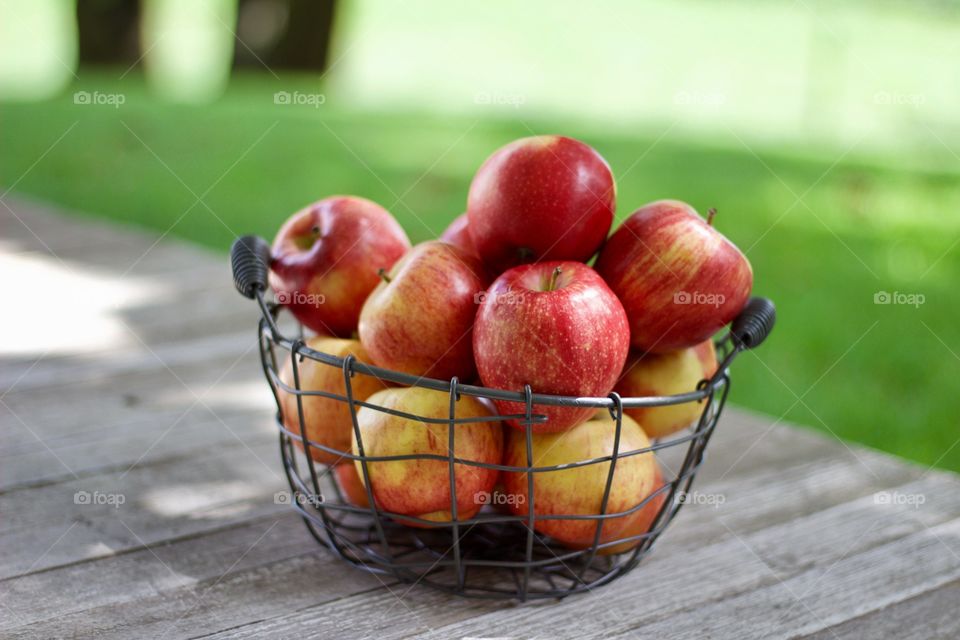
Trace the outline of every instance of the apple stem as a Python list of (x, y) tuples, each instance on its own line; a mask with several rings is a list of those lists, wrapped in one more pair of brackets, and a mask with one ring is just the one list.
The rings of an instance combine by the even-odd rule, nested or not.
[(378, 270), (378, 276), (388, 284), (392, 282), (392, 280), (383, 267)]
[(556, 288), (557, 281), (562, 272), (561, 266), (557, 266), (553, 271), (546, 290), (551, 291), (555, 290)]
[(709, 226), (713, 226), (713, 220), (717, 213), (717, 208), (711, 207), (708, 212), (707, 222)]

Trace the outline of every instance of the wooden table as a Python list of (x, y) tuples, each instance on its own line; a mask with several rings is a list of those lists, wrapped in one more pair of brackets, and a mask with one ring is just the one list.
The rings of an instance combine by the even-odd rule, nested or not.
[(622, 580), (565, 601), (522, 605), (481, 603), (388, 582), (348, 567), (318, 548), (297, 516), (273, 497), (284, 489), (268, 393), (255, 353), (256, 308), (232, 290), (226, 256), (56, 211), (41, 204), (6, 198), (0, 210), (0, 258), (7, 287), (0, 352), (2, 459), (0, 466), (0, 635), (6, 638), (111, 637), (523, 638), (794, 638), (957, 637), (960, 633), (960, 483), (954, 475), (922, 468), (759, 415), (728, 407), (695, 488), (711, 501), (687, 505), (644, 563)]

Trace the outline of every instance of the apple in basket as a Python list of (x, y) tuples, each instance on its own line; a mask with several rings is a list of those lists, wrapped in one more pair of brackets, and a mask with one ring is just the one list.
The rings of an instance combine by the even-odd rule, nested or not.
[[(536, 393), (572, 396), (605, 396), (613, 389), (629, 351), (629, 327), (622, 305), (595, 271), (585, 264), (576, 262), (542, 262), (512, 268), (495, 280), (484, 296), (474, 325), (474, 351), (478, 372), (485, 386), (521, 392), (528, 383)], [(549, 421), (534, 427), (537, 432), (565, 430), (587, 420), (595, 410), (590, 408), (534, 405), (534, 413), (545, 414)], [(497, 400), (499, 414), (523, 414), (526, 408), (522, 403)], [(510, 420), (512, 426), (522, 426), (517, 420)]]
[(419, 376), (447, 379), (457, 375), (462, 381), (472, 378), (475, 372), (473, 353), (472, 334), (478, 299), (489, 283), (489, 276), (480, 260), (457, 247), (440, 241), (429, 241), (418, 245), (397, 262), (370, 295), (364, 305), (359, 319), (359, 337), (372, 360), (378, 366)]
[(440, 240), (456, 246), (472, 255), (478, 255), (476, 251), (475, 245), (469, 231), (469, 221), (466, 213), (463, 213), (453, 220), (440, 236)]
[[(573, 548), (584, 548), (593, 545), (598, 520), (541, 519), (550, 516), (600, 514), (610, 465), (609, 461), (563, 469), (533, 472), (534, 530)], [(668, 493), (666, 488), (650, 498), (665, 483), (654, 453), (648, 452), (617, 459), (606, 510), (608, 514), (631, 512), (625, 515), (605, 519), (600, 538), (602, 544), (645, 533), (651, 525)], [(612, 455), (617, 424), (606, 410), (596, 412), (591, 419), (565, 432), (532, 434), (532, 467), (549, 467), (580, 462)], [(527, 473), (503, 471), (502, 477), (509, 504), (516, 515), (527, 516), (530, 504)], [(618, 454), (649, 448), (650, 441), (639, 425), (627, 416), (622, 417)], [(509, 429), (506, 436), (504, 465), (527, 467), (527, 453), (525, 432)], [(614, 545), (603, 550), (608, 553), (622, 551), (638, 544), (638, 540)]]
[[(300, 395), (307, 440), (344, 453), (350, 453), (353, 425), (350, 410), (347, 402), (315, 395)], [(300, 389), (306, 391), (319, 391), (345, 396), (346, 392), (342, 369), (304, 357), (298, 364)], [(341, 358), (352, 355), (359, 361), (370, 363), (368, 357), (359, 341), (317, 336), (306, 341), (306, 347)], [(300, 435), (300, 424), (297, 395), (278, 387), (278, 394), (284, 426), (292, 433)], [(385, 383), (374, 377), (357, 373), (351, 380), (352, 396), (358, 400), (364, 400), (372, 394), (387, 387)], [(344, 462), (340, 454), (325, 451), (311, 446), (311, 456), (317, 462), (332, 465)], [(287, 357), (279, 374), (280, 381), (291, 388), (296, 388), (291, 358)], [(303, 443), (295, 441), (299, 449), (304, 450)]]
[(357, 472), (355, 464), (351, 461), (346, 461), (333, 468), (333, 476), (342, 494), (345, 501), (349, 504), (361, 507), (369, 507), (369, 503), (365, 487)]
[[(405, 459), (366, 462), (370, 485), (376, 506), (384, 511), (434, 522), (450, 522), (452, 502), (449, 463), (444, 460)], [(362, 406), (357, 415), (364, 456), (373, 457), (419, 454), (449, 455), (449, 424), (428, 423)], [(460, 459), (489, 464), (500, 464), (503, 450), (503, 429), (498, 420), (455, 425), (453, 454)], [(417, 387), (391, 389), (377, 392), (366, 400), (373, 405), (423, 418), (448, 419), (450, 398), (448, 393)], [(458, 520), (471, 518), (479, 511), (494, 488), (499, 471), (458, 463), (454, 469)], [(489, 408), (474, 398), (464, 395), (456, 403), (456, 418), (485, 417), (493, 415)], [(361, 481), (365, 483), (361, 459), (354, 462)], [(353, 453), (360, 456), (360, 443), (354, 435)], [(414, 526), (429, 526), (399, 517), (403, 523)]]
[(595, 267), (622, 302), (630, 322), (632, 345), (642, 351), (660, 353), (694, 346), (711, 337), (738, 314), (747, 302), (752, 286), (753, 276), (751, 266), (739, 249), (712, 226), (713, 212), (706, 221), (688, 204), (673, 200), (662, 200), (645, 205), (632, 214), (608, 239), (597, 260)]
[[(708, 379), (714, 375), (718, 366), (713, 340), (707, 340), (693, 347), (660, 354), (633, 354), (629, 357), (620, 380), (614, 389), (623, 397), (647, 396), (665, 396), (695, 391), (701, 380)], [(650, 438), (662, 438), (689, 426), (700, 417), (705, 405), (695, 401), (680, 404), (626, 409), (626, 413), (640, 424)]]
[(546, 260), (586, 261), (596, 252), (608, 234), (615, 210), (615, 187), (612, 174), (606, 161), (589, 145), (568, 137), (549, 135), (519, 139), (494, 152), (477, 171), (469, 189), (467, 210), (470, 234), (479, 255), (496, 273), (518, 264)]
[(378, 204), (356, 196), (334, 196), (317, 202), (296, 213), (284, 223), (273, 243), (270, 282), (279, 303), (286, 305), (301, 323), (320, 334), (348, 337), (355, 331), (363, 302), (379, 282), (378, 270), (390, 268), (411, 246), (406, 234), (390, 214)]

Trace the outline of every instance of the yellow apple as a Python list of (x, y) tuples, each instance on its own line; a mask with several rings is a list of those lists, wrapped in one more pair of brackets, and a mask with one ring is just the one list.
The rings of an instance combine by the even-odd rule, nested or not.
[[(599, 462), (574, 468), (534, 472), (534, 526), (537, 531), (573, 548), (583, 548), (593, 544), (598, 520), (580, 520), (540, 519), (546, 516), (599, 515), (611, 462)], [(564, 432), (532, 434), (532, 458), (534, 467), (548, 467), (570, 464), (613, 454), (616, 423), (605, 410), (597, 413), (590, 420)], [(664, 483), (654, 453), (648, 452), (618, 459), (607, 504), (607, 514), (624, 512), (638, 505)], [(600, 539), (600, 544), (646, 532), (659, 507), (664, 491), (634, 513), (605, 520)], [(527, 472), (504, 472), (502, 476), (512, 511), (518, 515), (528, 515), (529, 505)], [(640, 426), (627, 415), (622, 420), (619, 453), (625, 453), (650, 447), (650, 442)], [(526, 433), (514, 429), (507, 429), (504, 465), (527, 467)], [(616, 545), (615, 551), (637, 544), (633, 542)]]
[[(694, 391), (701, 380), (710, 378), (716, 371), (718, 366), (713, 342), (709, 340), (690, 348), (666, 353), (631, 356), (626, 363), (623, 374), (615, 389), (622, 397), (651, 396), (664, 396)], [(704, 406), (701, 401), (673, 405), (627, 409), (626, 413), (640, 424), (647, 435), (652, 438), (662, 438), (688, 427), (699, 418)]]
[[(366, 462), (375, 503), (381, 510), (437, 522), (450, 522), (452, 505), (448, 461), (413, 459)], [(365, 456), (371, 457), (422, 454), (448, 455), (448, 425), (420, 422), (363, 407), (358, 411), (358, 420)], [(504, 442), (502, 424), (495, 421), (456, 425), (454, 454), (459, 458), (489, 464), (500, 464)], [(369, 397), (367, 402), (389, 409), (428, 418), (446, 418), (449, 414), (449, 395), (444, 392), (415, 387), (390, 389), (378, 392)], [(455, 473), (458, 520), (473, 517), (488, 500), (498, 477), (498, 471), (457, 463)], [(464, 396), (457, 403), (456, 418), (480, 417), (493, 415), (490, 409), (475, 398)], [(354, 462), (360, 479), (364, 481), (361, 460)], [(359, 455), (358, 442), (354, 436), (353, 453)], [(404, 524), (420, 524), (405, 520)]]
[[(311, 441), (349, 454), (353, 427), (349, 405), (344, 401), (321, 397), (303, 395), (302, 400), (303, 413), (307, 439)], [(342, 369), (304, 357), (298, 364), (301, 391), (322, 391), (346, 396)], [(350, 354), (360, 361), (369, 362), (366, 352), (358, 340), (342, 339), (326, 337), (315, 337), (306, 341), (306, 345), (312, 349), (342, 358)], [(278, 389), (284, 426), (291, 432), (301, 436), (296, 394)], [(357, 374), (351, 379), (353, 395), (356, 400), (364, 400), (377, 391), (388, 387), (385, 383), (371, 376)], [(311, 447), (311, 455), (316, 462), (332, 465), (342, 461), (342, 456)], [(292, 388), (296, 388), (289, 354), (279, 375), (281, 382)], [(297, 448), (304, 449), (303, 444), (297, 440)]]

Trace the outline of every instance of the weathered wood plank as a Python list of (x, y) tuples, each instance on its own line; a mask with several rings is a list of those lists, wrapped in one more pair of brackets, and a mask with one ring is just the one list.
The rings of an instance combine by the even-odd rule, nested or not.
[(4, 373), (5, 390), (13, 389), (7, 395), (68, 386), (78, 387), (82, 383), (100, 383), (129, 375), (141, 376), (152, 373), (178, 373), (181, 367), (197, 367), (209, 363), (211, 372), (225, 372), (230, 365), (242, 358), (254, 364), (258, 363), (255, 319), (248, 318), (248, 331), (241, 330), (228, 334), (220, 333), (189, 340), (182, 339), (165, 343), (155, 343), (147, 345), (131, 335), (131, 344), (123, 349), (91, 355), (75, 355), (70, 357), (41, 359), (21, 378), (25, 371)]
[(176, 241), (168, 236), (163, 239), (154, 231), (102, 221), (87, 215), (75, 213), (70, 217), (64, 216), (56, 209), (35, 201), (7, 196), (0, 208), (0, 227), (3, 231), (1, 248), (8, 254), (36, 253), (52, 256), (56, 264), (69, 268), (102, 269), (112, 277), (125, 273), (132, 277), (139, 276), (174, 275), (186, 282), (192, 272), (211, 276), (218, 270), (229, 279), (225, 258), (207, 249)]
[(676, 639), (727, 636), (742, 638), (788, 638), (823, 629), (953, 582), (960, 578), (960, 519), (928, 528), (859, 554), (842, 557), (832, 564), (816, 566), (798, 575), (760, 589), (700, 607), (678, 616), (626, 631), (623, 635), (654, 638), (668, 636)]
[(850, 458), (845, 451), (835, 451), (812, 462), (796, 462), (790, 466), (764, 467), (721, 481), (697, 484), (692, 496), (700, 495), (708, 499), (706, 503), (691, 502), (685, 505), (662, 542), (666, 544), (697, 544), (702, 541), (704, 528), (691, 526), (692, 522), (708, 524), (712, 530), (711, 540), (721, 539), (735, 532), (739, 534), (760, 530), (773, 524), (785, 522), (920, 478), (921, 471), (876, 455), (869, 468)]
[(99, 433), (89, 440), (60, 445), (48, 450), (39, 444), (31, 450), (0, 456), (0, 494), (17, 489), (70, 481), (75, 478), (126, 470), (132, 466), (141, 467), (160, 462), (168, 463), (175, 459), (185, 460), (202, 454), (219, 446), (235, 446), (243, 442), (252, 447), (276, 442), (276, 429), (266, 416), (226, 415), (221, 412), (215, 418), (205, 408), (194, 408), (183, 418), (172, 416), (162, 422), (148, 420), (140, 423), (116, 424), (116, 433), (106, 437)]
[[(215, 528), (282, 511), (288, 507), (275, 503), (274, 494), (286, 487), (275, 442), (268, 442), (249, 447), (242, 443), (223, 444), (201, 455), (134, 468), (127, 473), (119, 471), (46, 486), (13, 491), (0, 495), (0, 511), (5, 515), (0, 522), (0, 578), (44, 569), (95, 557), (104, 557), (139, 546)], [(107, 504), (108, 496), (122, 496), (123, 504)], [(83, 504), (77, 492), (88, 492), (89, 503)], [(106, 503), (96, 504), (95, 493), (105, 497), (98, 499)]]
[[(859, 568), (874, 562), (874, 576), (892, 582), (898, 568), (883, 564), (886, 557), (898, 555), (901, 543), (907, 550), (912, 539), (927, 555), (923, 561), (935, 565), (936, 557), (923, 537), (946, 522), (949, 531), (960, 531), (960, 504), (952, 477), (936, 475), (898, 489), (903, 494), (923, 493), (929, 499), (924, 509), (905, 504), (878, 504), (872, 495), (751, 533), (728, 537), (719, 543), (677, 548), (663, 544), (636, 571), (605, 587), (566, 601), (560, 607), (530, 606), (500, 611), (422, 635), (423, 639), (472, 636), (556, 637), (601, 638), (623, 635), (634, 637), (698, 637), (741, 637), (752, 623), (770, 634), (771, 604), (753, 600), (760, 591), (778, 592), (783, 582), (794, 580), (807, 584), (831, 583), (839, 577), (833, 572), (846, 561)], [(858, 588), (846, 583), (849, 594), (838, 601), (837, 611), (842, 611), (851, 598), (858, 598)], [(724, 629), (714, 628), (710, 618), (724, 621)], [(742, 602), (744, 609), (733, 612), (732, 601)], [(786, 610), (793, 602), (780, 603), (775, 606)], [(855, 571), (848, 580), (856, 582)], [(800, 595), (806, 590), (794, 589)]]
[[(375, 576), (333, 564), (335, 559), (314, 553), (306, 556), (290, 558), (221, 577), (199, 581), (190, 587), (126, 602), (104, 605), (88, 611), (67, 614), (4, 632), (6, 638), (89, 637), (122, 639), (135, 637), (194, 638), (274, 614), (280, 610), (293, 611), (318, 607), (341, 599), (346, 594), (372, 592), (374, 599), (383, 590), (382, 584)], [(354, 637), (351, 626), (344, 629), (339, 637)]]
[[(813, 570), (821, 574), (830, 564), (859, 553), (868, 553), (912, 532), (924, 532), (960, 514), (960, 496), (951, 495), (952, 479), (934, 477), (902, 489), (944, 496), (940, 508), (914, 512), (909, 505), (885, 505), (880, 515), (872, 496), (839, 505), (797, 521), (781, 523), (757, 532), (713, 542), (706, 527), (702, 527), (700, 540), (711, 540), (711, 544), (676, 545), (669, 549), (660, 548), (634, 572), (608, 585), (554, 606), (547, 602), (522, 606), (500, 605), (460, 611), (461, 601), (423, 589), (410, 591), (399, 605), (391, 594), (378, 594), (375, 606), (369, 607), (370, 596), (348, 598), (318, 609), (296, 612), (224, 632), (215, 637), (238, 638), (261, 636), (286, 637), (301, 633), (309, 637), (328, 637), (333, 629), (355, 627), (366, 637), (405, 638), (415, 631), (427, 638), (473, 637), (518, 637), (601, 638), (633, 630), (639, 625), (678, 619), (715, 601), (766, 588)], [(809, 536), (810, 527), (818, 527), (823, 536)], [(674, 637), (663, 629), (658, 637)], [(816, 558), (816, 568), (811, 568), (810, 558)], [(365, 615), (354, 615), (359, 608)]]
[[(759, 491), (745, 497), (731, 494), (728, 501), (716, 509), (710, 506), (691, 504), (686, 507), (672, 528), (659, 544), (654, 557), (668, 557), (701, 547), (706, 539), (715, 547), (723, 541), (730, 541), (735, 530), (741, 536), (756, 528), (789, 521), (798, 509), (826, 508), (846, 498), (853, 492), (860, 496), (871, 490), (869, 486), (864, 486), (861, 479), (867, 472), (838, 456), (834, 459), (814, 464), (801, 462), (794, 464), (794, 469), (780, 470), (779, 485), (774, 471), (755, 470), (746, 474), (744, 484), (759, 487)], [(768, 503), (777, 500), (783, 501), (785, 508), (775, 509), (769, 517), (759, 519), (750, 510), (741, 507), (751, 503)], [(785, 488), (794, 484), (798, 475), (804, 474), (811, 478), (809, 485), (817, 490), (785, 492)], [(909, 474), (897, 473), (901, 465), (891, 465), (886, 477), (890, 482)], [(58, 570), (50, 570), (43, 573), (53, 584), (59, 581)], [(93, 581), (98, 571), (97, 563), (84, 563)], [(279, 616), (289, 612), (278, 602), (272, 615)], [(426, 590), (416, 589), (417, 598), (425, 597)], [(237, 613), (234, 617), (239, 621), (243, 614)], [(249, 606), (241, 601), (238, 605), (242, 608)], [(646, 563), (639, 571), (647, 571)], [(778, 564), (787, 565), (782, 559)], [(344, 572), (350, 568), (343, 566)], [(261, 614), (266, 609), (258, 609)], [(295, 523), (298, 529), (303, 526)]]
[[(48, 441), (102, 428), (104, 424), (142, 419), (154, 411), (174, 411), (179, 407), (188, 408), (201, 396), (206, 403), (226, 411), (241, 408), (259, 410), (267, 406), (272, 394), (259, 372), (259, 363), (252, 352), (239, 359), (234, 352), (220, 357), (183, 362), (169, 369), (161, 365), (141, 371), (132, 369), (116, 377), (101, 377), (81, 378), (52, 387), (16, 390), (3, 397), (3, 403), (36, 433)], [(231, 388), (239, 388), (252, 391), (251, 383), (259, 381), (263, 393), (252, 399), (236, 397), (231, 408), (227, 394)], [(1, 440), (4, 448), (35, 439), (13, 428), (4, 432)], [(16, 419), (10, 416), (4, 421)]]
[(19, 251), (56, 252), (82, 247), (108, 248), (123, 245), (146, 248), (154, 243), (156, 234), (135, 227), (112, 224), (92, 216), (76, 212), (66, 213), (63, 208), (21, 194), (13, 195), (7, 194), (0, 205), (0, 247), (5, 252)]
[(960, 600), (960, 581), (954, 581), (898, 603), (890, 605), (812, 634), (803, 636), (803, 640), (840, 640), (870, 638), (918, 638), (952, 640), (960, 637), (960, 616), (955, 608)]
[[(13, 615), (0, 618), (0, 632), (49, 620), (42, 628), (45, 638), (63, 635), (81, 619), (99, 620), (100, 631), (113, 626), (115, 633), (132, 632), (126, 625), (136, 622), (136, 615), (167, 608), (156, 619), (158, 626), (190, 611), (192, 595), (202, 599), (214, 585), (232, 597), (245, 594), (248, 600), (243, 610), (227, 605), (225, 613), (230, 616), (251, 615), (258, 601), (261, 607), (303, 606), (381, 586), (377, 578), (355, 570), (349, 571), (317, 545), (295, 513), (289, 511), (225, 529), (152, 545), (101, 559), (87, 561), (2, 582), (5, 603)], [(207, 607), (199, 607), (194, 616), (185, 621), (176, 635), (191, 636), (190, 625), (195, 618), (208, 615), (210, 621), (223, 621), (223, 616), (210, 616)], [(60, 623), (61, 618), (81, 612), (88, 613)], [(28, 636), (39, 630), (27, 628), (19, 633)], [(262, 589), (266, 588), (273, 597), (264, 600)], [(286, 584), (266, 584), (266, 577)], [(283, 593), (287, 596), (282, 601), (277, 597)]]

